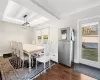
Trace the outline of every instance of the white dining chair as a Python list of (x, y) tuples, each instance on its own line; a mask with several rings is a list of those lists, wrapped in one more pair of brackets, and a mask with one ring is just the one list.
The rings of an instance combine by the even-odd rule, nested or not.
[(14, 42), (15, 46), (15, 53), (19, 59), (20, 56), (19, 49), (19, 44), (17, 43), (20, 43), (16, 41)]
[(13, 61), (16, 65), (15, 64), (16, 67), (19, 66), (18, 56), (19, 57), (18, 45), (16, 41), (11, 41), (10, 43), (12, 56), (13, 60)]
[(51, 64), (50, 63), (51, 58), (50, 51), (50, 45), (49, 44), (45, 44), (44, 47), (44, 55), (37, 58), (36, 59), (36, 70), (37, 68), (37, 62), (40, 62), (44, 64), (44, 73), (46, 70), (46, 62), (49, 62), (49, 68)]
[(14, 54), (14, 50), (13, 41), (10, 41), (10, 45), (12, 56)]
[[(23, 69), (25, 60), (28, 60), (29, 58), (27, 54), (26, 56), (24, 52), (23, 51), (23, 44), (20, 42), (18, 42), (19, 51), (20, 55), (20, 68), (21, 66), (22, 65), (22, 69)], [(21, 64), (21, 63), (22, 63), (22, 64)]]
[(11, 53), (14, 54), (16, 53), (16, 46), (15, 41), (11, 41), (10, 44), (11, 49)]
[(18, 61), (14, 58), (16, 57), (15, 53), (14, 42), (15, 41), (10, 41), (11, 52), (12, 54), (12, 59), (13, 63), (16, 63)]
[(18, 43), (17, 41), (14, 41), (14, 45), (15, 53), (14, 53), (16, 56), (17, 62), (16, 62), (18, 69), (20, 66), (20, 56)]

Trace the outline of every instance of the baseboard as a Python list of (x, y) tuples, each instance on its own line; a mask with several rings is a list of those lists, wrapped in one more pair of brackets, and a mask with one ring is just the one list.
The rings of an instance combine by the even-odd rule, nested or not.
[(59, 63), (53, 60), (50, 60), (53, 62), (57, 64)]
[(78, 60), (74, 60), (74, 63), (79, 63), (79, 61)]

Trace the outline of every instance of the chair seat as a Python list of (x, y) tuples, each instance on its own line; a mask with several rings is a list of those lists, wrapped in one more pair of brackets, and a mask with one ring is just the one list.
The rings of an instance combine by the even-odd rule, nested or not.
[(24, 60), (28, 60), (30, 58), (28, 56), (24, 56)]
[(28, 60), (29, 58), (28, 54), (27, 56), (25, 53), (23, 57), (21, 56), (20, 58), (23, 60)]
[(50, 61), (50, 56), (42, 56), (38, 58), (36, 58), (37, 61), (42, 62), (44, 62), (42, 63)]

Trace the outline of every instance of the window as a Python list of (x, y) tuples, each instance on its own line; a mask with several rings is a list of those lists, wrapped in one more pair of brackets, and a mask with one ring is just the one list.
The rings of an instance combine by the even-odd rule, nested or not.
[(49, 29), (47, 28), (43, 29), (42, 28), (42, 32), (43, 44), (46, 44), (48, 41)]
[(36, 31), (36, 43), (39, 45), (46, 44), (48, 42), (49, 38), (49, 28), (42, 28), (44, 29), (40, 29)]
[(36, 44), (40, 45), (41, 43), (42, 45), (42, 34), (41, 30), (37, 30), (36, 33)]

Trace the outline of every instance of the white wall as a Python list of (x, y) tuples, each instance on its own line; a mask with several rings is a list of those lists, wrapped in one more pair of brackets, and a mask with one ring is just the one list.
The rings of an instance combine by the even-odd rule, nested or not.
[(45, 26), (45, 28), (48, 24), (50, 26), (51, 30), (50, 31), (50, 35), (52, 43), (53, 43), (52, 47), (53, 51), (57, 54), (55, 55), (58, 55), (58, 28), (68, 27), (72, 27), (75, 31), (75, 39), (74, 52), (75, 56), (74, 57), (75, 62), (78, 63), (79, 61), (79, 54), (78, 49), (79, 48), (78, 45), (77, 41), (78, 43), (77, 34), (78, 36), (77, 31), (78, 33), (77, 24), (78, 20), (80, 20), (86, 18), (95, 16), (100, 15), (100, 5), (95, 7), (94, 7), (80, 12), (72, 14), (68, 16), (62, 18), (61, 20), (57, 21), (51, 21), (41, 25), (35, 27), (34, 29), (37, 28), (41, 28)]
[(53, 59), (56, 61), (58, 61), (58, 28), (53, 25), (49, 24), (45, 24), (43, 25), (37, 26), (33, 28), (33, 33), (34, 31), (33, 35), (34, 34), (33, 40), (36, 40), (36, 30), (39, 29), (45, 28), (49, 27), (49, 33), (51, 44), (51, 50), (53, 51), (51, 51), (56, 57)]
[(31, 43), (32, 41), (32, 36), (33, 32), (32, 34), (32, 29), (23, 29), (22, 26), (19, 25), (6, 22), (0, 21), (0, 55), (7, 53), (10, 53), (11, 52), (10, 45), (10, 41), (12, 40), (16, 41), (20, 41), (24, 43)]

